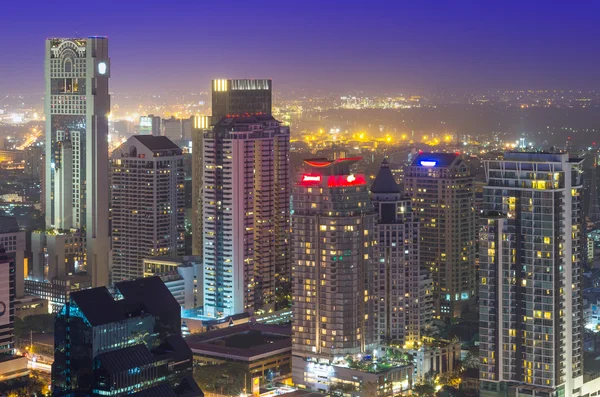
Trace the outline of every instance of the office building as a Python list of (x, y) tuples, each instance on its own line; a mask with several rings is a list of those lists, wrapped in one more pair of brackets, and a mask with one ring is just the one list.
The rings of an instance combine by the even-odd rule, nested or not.
[(218, 122), (221, 118), (230, 116), (237, 117), (247, 114), (271, 115), (272, 111), (272, 81), (269, 79), (216, 79), (212, 81), (212, 116), (215, 122)]
[(421, 268), (419, 260), (419, 229), (418, 214), (413, 212), (410, 198), (404, 196), (390, 169), (388, 161), (384, 160), (371, 188), (371, 197), (378, 215), (377, 231), (379, 258), (379, 269), (376, 278), (379, 285), (379, 304), (378, 325), (381, 342), (387, 344), (396, 344), (410, 348), (417, 347), (421, 339), (422, 331), (430, 325), (432, 317), (432, 281), (427, 273), (427, 269)]
[(73, 274), (53, 277), (50, 281), (39, 282), (31, 278), (24, 280), (24, 288), (26, 296), (38, 297), (47, 300), (49, 311), (53, 313), (58, 313), (68, 300), (70, 294), (81, 289), (91, 288), (91, 279), (84, 274)]
[(78, 291), (71, 294), (68, 301), (56, 318), (54, 362), (52, 366), (52, 390), (54, 396), (122, 396), (131, 394), (165, 396), (204, 396), (192, 378), (192, 353), (181, 335), (180, 306), (157, 276), (115, 284), (115, 297), (104, 287)]
[(454, 153), (420, 153), (406, 170), (404, 191), (412, 200), (412, 209), (419, 217), (419, 245), (421, 266), (429, 270), (433, 279), (433, 289), (434, 317), (445, 319), (460, 317), (463, 312), (474, 308), (476, 289), (476, 225), (474, 179), (470, 174), (469, 168), (463, 157)]
[(582, 159), (570, 159), (567, 153), (542, 153), (510, 152), (505, 154), (503, 160), (485, 160), (486, 185), (484, 189), (484, 216), (479, 238), (480, 244), (479, 296), (480, 304), (480, 376), (482, 397), (511, 394), (534, 396), (580, 396), (595, 395), (600, 388), (599, 378), (587, 383), (583, 371), (582, 268), (581, 224), (582, 210)]
[[(306, 169), (299, 176), (293, 189), (292, 236), (292, 295), (293, 299), (292, 378), (297, 387), (329, 393), (340, 387), (353, 396), (369, 395), (365, 388), (373, 387), (377, 395), (386, 396), (397, 395), (411, 387), (413, 370), (411, 365), (380, 365), (384, 362), (370, 361), (369, 365), (361, 368), (362, 359), (377, 357), (379, 347), (377, 309), (379, 303), (378, 292), (377, 213), (373, 209), (364, 175), (352, 173), (351, 166), (361, 158), (344, 158), (336, 160), (314, 159), (304, 161)], [(350, 365), (348, 361), (354, 361), (357, 365)]]
[(187, 310), (196, 308), (202, 305), (203, 301), (203, 278), (202, 257), (186, 256), (177, 258), (161, 257), (152, 257), (143, 259), (144, 277), (159, 276), (164, 283), (183, 309)]
[(26, 236), (25, 231), (21, 231), (15, 217), (0, 216), (0, 247), (4, 248), (6, 254), (10, 260), (14, 262), (15, 291), (16, 297), (22, 297), (24, 294), (25, 260), (26, 240)]
[(160, 117), (151, 114), (147, 116), (140, 116), (138, 130), (139, 135), (147, 135), (160, 136), (162, 131), (162, 122)]
[[(110, 72), (107, 37), (95, 37), (68, 39), (53, 38), (46, 40), (45, 67), (45, 112), (46, 126), (45, 163), (45, 206), (46, 228), (60, 234), (72, 234), (82, 249), (78, 254), (80, 270), (88, 272), (94, 286), (108, 285), (108, 263), (109, 241), (108, 218), (108, 121), (107, 116), (110, 112), (110, 97), (108, 87)], [(56, 262), (63, 254), (45, 255), (60, 249), (51, 247), (53, 239), (46, 239), (44, 232), (33, 233), (32, 244), (41, 250), (33, 253), (34, 273), (39, 276), (47, 264), (51, 269), (64, 269), (63, 265)]]
[(144, 277), (143, 258), (154, 256), (183, 256), (185, 252), (184, 229), (185, 214), (183, 159), (182, 150), (165, 136), (135, 135), (112, 152), (110, 164), (112, 227), (112, 264), (111, 277), (114, 282)]
[(7, 255), (4, 248), (0, 245), (0, 356), (12, 356), (14, 352), (14, 304), (16, 296), (15, 289), (15, 261)]
[(203, 136), (203, 200), (202, 204), (203, 224), (204, 290), (204, 315), (219, 317), (260, 309), (269, 310), (275, 307), (275, 293), (279, 283), (289, 281), (288, 253), (289, 207), (289, 129), (270, 116), (224, 118)]

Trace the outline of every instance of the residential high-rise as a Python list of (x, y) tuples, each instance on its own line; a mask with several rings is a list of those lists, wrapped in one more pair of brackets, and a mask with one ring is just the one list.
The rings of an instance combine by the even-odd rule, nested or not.
[(301, 173), (293, 189), (292, 238), (293, 355), (292, 359), (293, 377), (294, 382), (316, 390), (332, 380), (319, 378), (311, 373), (310, 365), (319, 362), (333, 362), (348, 355), (371, 354), (378, 345), (376, 306), (378, 302), (377, 295), (377, 214), (373, 209), (365, 176), (351, 172), (351, 166), (362, 158), (358, 157), (333, 160), (321, 159), (305, 160), (306, 172)]
[(454, 153), (420, 153), (407, 169), (404, 181), (404, 191), (412, 200), (412, 210), (418, 214), (420, 234), (419, 246), (421, 266), (430, 270), (433, 280), (433, 288), (434, 316), (438, 318), (456, 318), (475, 304), (476, 286), (476, 250), (475, 241), (477, 233), (476, 224), (474, 180), (463, 157)]
[(272, 81), (269, 79), (216, 79), (212, 81), (212, 116), (216, 123), (223, 117), (232, 116), (240, 116), (246, 114), (265, 114), (270, 115), (272, 111)]
[(167, 137), (147, 135), (134, 135), (112, 152), (110, 164), (112, 227), (112, 260), (111, 279), (115, 282), (144, 277), (143, 259), (148, 257), (157, 256), (183, 256), (185, 252), (184, 229), (185, 213), (183, 159), (182, 150)]
[[(25, 168), (24, 172), (27, 177), (33, 180), (39, 180), (43, 171), (44, 167), (43, 148), (40, 146), (29, 146), (26, 150), (26, 159)], [(43, 200), (43, 196), (41, 199)]]
[(274, 307), (276, 289), (281, 279), (287, 280), (289, 271), (288, 262), (289, 196), (289, 129), (270, 116), (223, 118), (213, 129), (205, 132), (203, 138), (203, 192), (202, 212), (203, 216), (204, 310), (206, 315), (220, 317), (257, 309), (269, 309)]
[(0, 356), (5, 355), (11, 356), (14, 352), (14, 305), (16, 296), (15, 289), (15, 260), (7, 255), (2, 245), (0, 243)]
[(115, 284), (115, 296), (111, 295), (105, 286), (73, 292), (55, 320), (55, 349), (52, 367), (52, 386), (53, 396), (110, 396), (141, 395), (173, 397), (203, 397), (202, 393), (192, 378), (192, 352), (181, 335), (180, 306), (158, 276)]
[(583, 365), (582, 274), (581, 220), (582, 214), (582, 159), (570, 159), (567, 153), (542, 153), (510, 152), (505, 154), (503, 160), (486, 160), (485, 167), (487, 185), (484, 189), (484, 215), (479, 238), (480, 244), (479, 296), (480, 304), (480, 375), (482, 396), (505, 395), (507, 389), (516, 388), (518, 395), (541, 396), (583, 396), (600, 389), (600, 383), (584, 383)]
[(390, 169), (388, 162), (385, 158), (371, 188), (371, 197), (378, 215), (377, 231), (379, 256), (377, 277), (379, 300), (378, 317), (379, 336), (382, 343), (403, 345), (408, 348), (417, 347), (421, 339), (421, 332), (430, 325), (432, 316), (432, 282), (427, 269), (422, 268), (419, 261), (419, 227), (418, 214), (413, 212), (410, 198), (404, 196)]
[(193, 223), (192, 230), (192, 255), (202, 255), (202, 221), (203, 217), (202, 210), (202, 169), (203, 165), (202, 158), (202, 139), (204, 132), (223, 118), (227, 116), (261, 114), (271, 115), (272, 111), (272, 80), (260, 79), (220, 79), (212, 81), (212, 116), (201, 116), (195, 117), (192, 132), (193, 161), (192, 202)]
[(180, 144), (185, 141), (189, 141), (191, 138), (191, 133), (194, 120), (194, 116), (188, 119), (184, 119), (173, 117), (167, 119), (163, 119), (163, 131), (164, 135), (175, 143)]
[[(46, 228), (59, 234), (72, 236), (83, 249), (77, 252), (77, 261), (83, 270), (87, 270), (95, 286), (108, 285), (108, 273), (109, 232), (108, 227), (108, 115), (110, 111), (110, 98), (108, 87), (110, 72), (107, 37), (95, 37), (68, 39), (54, 38), (46, 40), (45, 67), (46, 94), (45, 99), (46, 130), (45, 157), (45, 202)], [(34, 252), (34, 274), (43, 274), (46, 253), (54, 249), (51, 245), (55, 239), (46, 239), (45, 233), (34, 233), (32, 239), (41, 252)], [(64, 264), (57, 263), (59, 255), (48, 255), (49, 278), (65, 275)]]

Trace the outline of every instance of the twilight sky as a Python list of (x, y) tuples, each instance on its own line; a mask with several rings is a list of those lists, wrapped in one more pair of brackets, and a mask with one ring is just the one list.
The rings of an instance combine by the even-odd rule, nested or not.
[(395, 92), (401, 89), (456, 89), (478, 90), (490, 88), (600, 88), (600, 43), (598, 25), (600, 1), (590, 0), (566, 1), (408, 0), (169, 0), (94, 0), (6, 0), (0, 7), (0, 93), (42, 92), (44, 38), (103, 35), (109, 36), (112, 67), (111, 91), (123, 93), (199, 92), (207, 89), (211, 78), (227, 77), (236, 78), (273, 78), (276, 90), (289, 91), (302, 88), (341, 91), (360, 89), (376, 92)]

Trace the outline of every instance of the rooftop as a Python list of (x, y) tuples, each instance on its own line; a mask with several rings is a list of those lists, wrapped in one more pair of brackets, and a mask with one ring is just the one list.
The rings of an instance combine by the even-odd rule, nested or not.
[(460, 155), (456, 153), (421, 153), (413, 160), (412, 166), (425, 166), (446, 167), (450, 167), (455, 160)]
[(387, 159), (384, 159), (380, 167), (379, 171), (371, 188), (371, 193), (401, 193), (401, 190), (392, 173)]
[(185, 340), (194, 353), (234, 356), (249, 359), (252, 357), (272, 352), (283, 349), (287, 349), (291, 351), (291, 327), (287, 326), (283, 327), (279, 326), (260, 324), (245, 323), (191, 336)]
[(5, 216), (0, 216), (0, 233), (9, 233), (16, 232), (20, 231), (18, 223), (16, 218), (15, 217)]
[(179, 146), (172, 142), (168, 137), (164, 136), (142, 135), (135, 135), (131, 137), (136, 139), (142, 144), (152, 151), (171, 150), (181, 150)]

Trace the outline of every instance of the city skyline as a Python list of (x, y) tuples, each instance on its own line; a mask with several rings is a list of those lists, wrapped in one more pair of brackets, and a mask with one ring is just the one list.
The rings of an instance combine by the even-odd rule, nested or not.
[[(69, 1), (59, 5), (39, 4), (33, 11), (18, 3), (5, 4), (3, 15), (28, 15), (26, 19), (1, 20), (0, 32), (8, 37), (19, 30), (19, 39), (0, 42), (0, 52), (12, 55), (3, 61), (5, 72), (0, 78), (0, 93), (38, 93), (43, 80), (40, 37), (75, 37), (83, 33), (105, 35), (111, 38), (114, 75), (112, 89), (119, 92), (147, 92), (148, 80), (157, 92), (186, 91), (193, 87), (200, 91), (208, 90), (206, 82), (213, 78), (239, 77), (271, 78), (277, 81), (276, 90), (335, 91), (341, 89), (368, 89), (378, 92), (391, 92), (403, 89), (460, 90), (479, 88), (599, 88), (594, 68), (600, 56), (594, 49), (593, 18), (600, 9), (600, 5), (587, 2), (572, 5), (505, 2), (501, 5), (481, 4), (475, 2), (414, 4), (404, 2), (396, 4), (384, 1), (366, 4), (357, 1), (345, 2), (343, 9), (333, 2), (315, 3), (296, 5), (265, 0), (251, 7), (238, 2), (200, 4), (185, 2), (169, 8), (150, 8), (139, 2), (104, 4), (104, 9), (78, 4), (80, 16), (63, 28), (54, 21), (70, 7)], [(278, 62), (268, 62), (256, 49), (261, 47), (278, 54)], [(228, 29), (220, 34), (213, 33), (224, 18), (228, 18)], [(233, 52), (245, 62), (226, 62), (226, 54)], [(159, 58), (152, 56), (158, 47), (163, 55)], [(267, 17), (272, 23), (258, 24)], [(252, 29), (250, 36), (246, 32), (250, 25)], [(109, 13), (110, 8), (120, 12)]]

